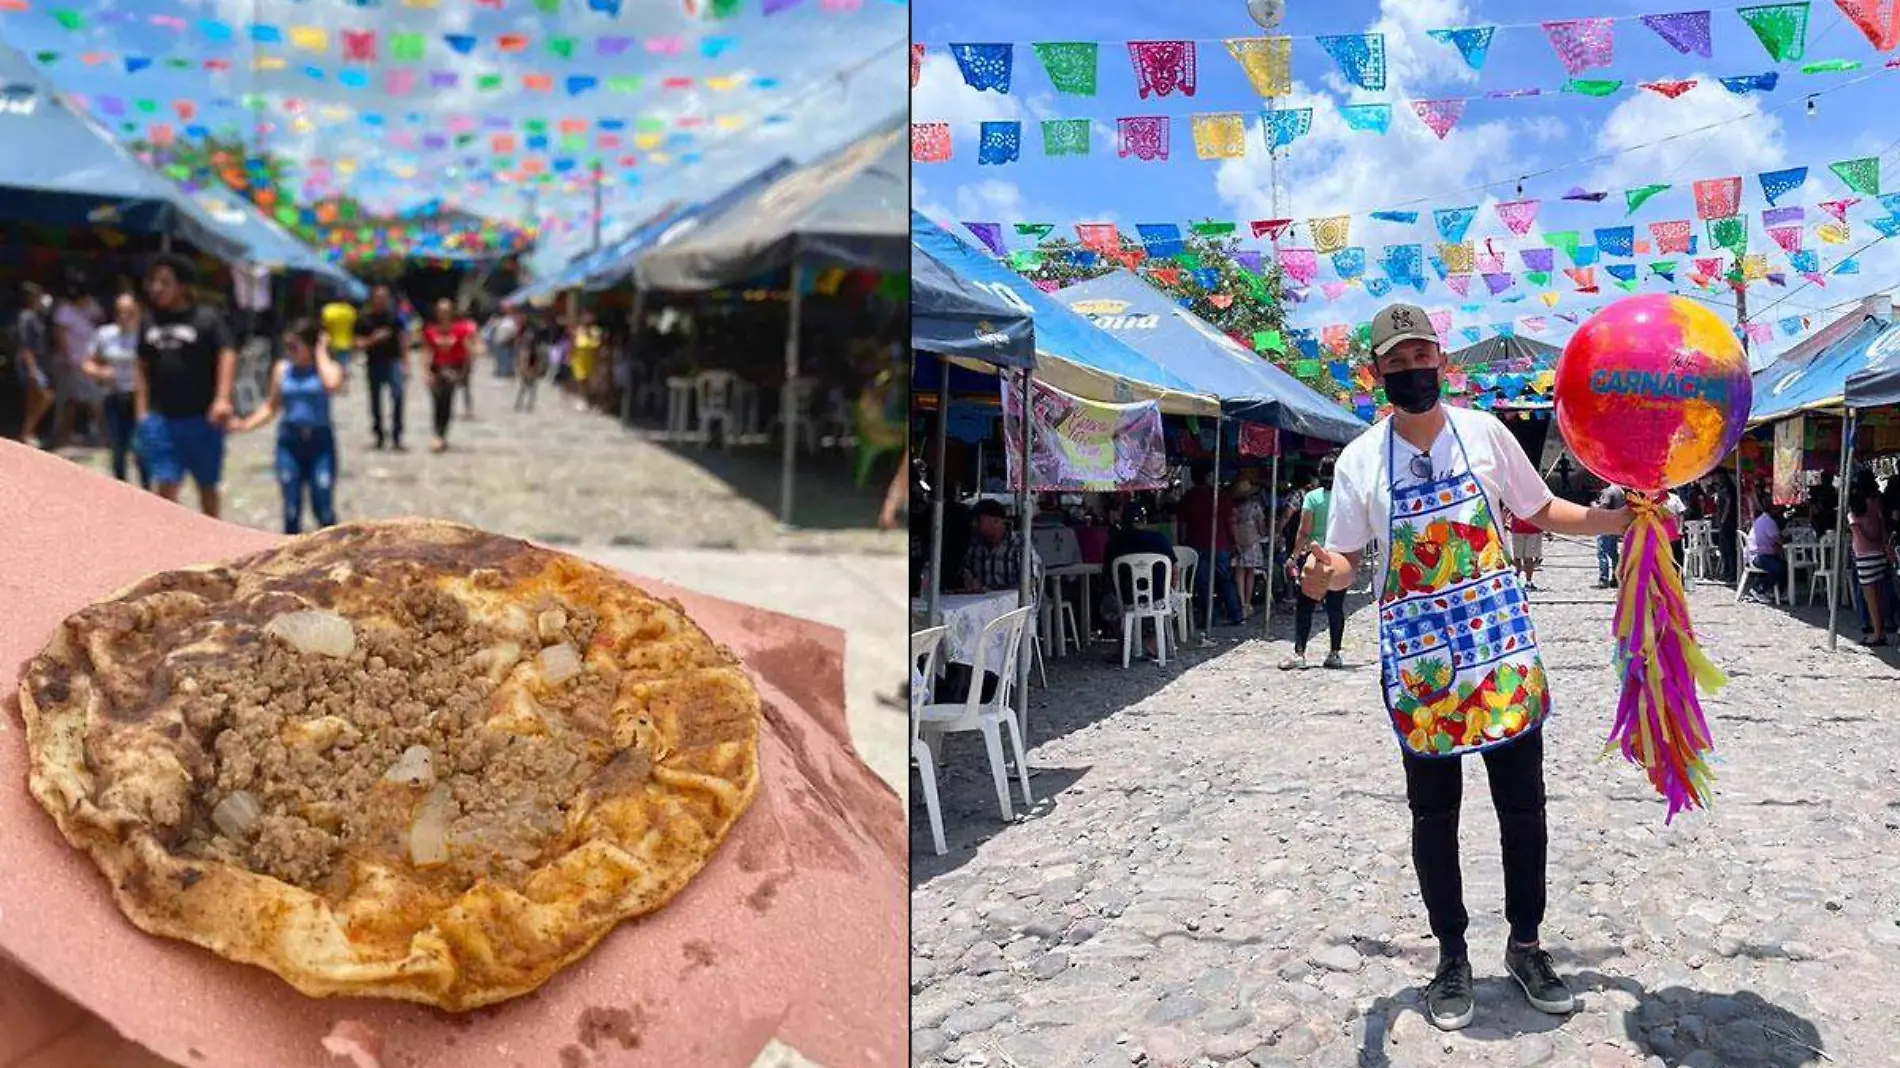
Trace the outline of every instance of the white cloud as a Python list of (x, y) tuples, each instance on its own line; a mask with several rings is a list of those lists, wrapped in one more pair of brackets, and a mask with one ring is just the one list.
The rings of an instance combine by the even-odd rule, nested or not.
[(953, 144), (973, 145), (978, 124), (984, 121), (1020, 121), (1028, 118), (1023, 98), (1015, 93), (1003, 94), (990, 90), (979, 91), (966, 84), (954, 59), (943, 51), (926, 53), (918, 85), (910, 90), (912, 116), (918, 122), (946, 122), (951, 126)]
[[(1745, 175), (1786, 166), (1788, 156), (1781, 116), (1765, 111), (1760, 95), (1733, 95), (1709, 75), (1687, 75), (1697, 81), (1696, 87), (1675, 100), (1641, 90), (1615, 105), (1599, 126), (1594, 146), (1598, 154), (1618, 153), (1595, 169), (1584, 184), (1589, 188), (1614, 190), (1714, 176)], [(1722, 125), (1697, 133), (1714, 122)]]

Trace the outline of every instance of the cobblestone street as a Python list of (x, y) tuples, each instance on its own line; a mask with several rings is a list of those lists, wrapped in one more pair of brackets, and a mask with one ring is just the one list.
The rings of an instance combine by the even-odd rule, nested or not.
[(1610, 594), (1592, 589), (1594, 564), (1581, 543), (1557, 539), (1533, 605), (1556, 705), (1547, 733), (1551, 897), (1543, 936), (1582, 1003), (1568, 1019), (1534, 1011), (1503, 971), (1502, 879), (1496, 819), (1481, 769), (1467, 768), (1461, 840), (1479, 1018), (1468, 1031), (1442, 1035), (1420, 1015), (1420, 990), (1436, 960), (1411, 864), (1403, 772), (1377, 696), (1376, 638), (1364, 597), (1350, 602), (1346, 672), (1281, 673), (1291, 614), (1282, 612), (1269, 643), (1225, 631), (1210, 649), (1191, 644), (1182, 663), (1105, 666), (1106, 645), (1050, 663), (1051, 690), (1032, 689), (1029, 734), (1037, 804), (1028, 818), (1002, 825), (980, 740), (972, 733), (946, 741), (942, 779), (951, 853), (934, 857), (920, 804), (912, 813), (914, 1061), (997, 1066), (1548, 1066), (1586, 1068), (1900, 1065), (1891, 991), (1900, 981), (1900, 674), (1891, 648), (1876, 657), (1847, 637), (1828, 654), (1820, 607), (1800, 612), (1735, 603), (1732, 587), (1700, 586), (1691, 606), (1704, 646), (1733, 681), (1706, 706), (1716, 738), (1716, 808), (1663, 823), (1664, 806), (1635, 766), (1598, 757), (1616, 697), (1607, 661)]

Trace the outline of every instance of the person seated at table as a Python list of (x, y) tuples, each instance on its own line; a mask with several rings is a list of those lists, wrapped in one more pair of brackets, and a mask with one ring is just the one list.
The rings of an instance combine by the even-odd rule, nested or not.
[[(1108, 591), (1114, 590), (1121, 604), (1128, 604), (1135, 597), (1132, 583), (1120, 580), (1129, 576), (1117, 576), (1116, 561), (1123, 557), (1142, 554), (1157, 554), (1174, 561), (1174, 544), (1167, 534), (1149, 526), (1150, 518), (1146, 509), (1140, 502), (1131, 499), (1121, 507), (1118, 523), (1111, 533), (1105, 550), (1101, 601), (1106, 604)], [(1156, 655), (1153, 632), (1144, 628), (1144, 654), (1151, 657)], [(1119, 634), (1120, 618), (1107, 619), (1104, 612), (1104, 621), (1110, 630)], [(1150, 581), (1159, 584), (1161, 577), (1161, 569), (1157, 567)], [(1110, 662), (1120, 662), (1119, 647)]]
[(1835, 476), (1829, 472), (1823, 472), (1817, 482), (1808, 489), (1808, 515), (1811, 523), (1818, 534), (1836, 530), (1839, 517), (1840, 495), (1835, 483)]
[[(1024, 548), (1023, 532), (1010, 530), (1005, 508), (999, 501), (984, 499), (973, 508), (974, 531), (963, 559), (962, 592), (986, 592), (1018, 589), (1022, 580), (1021, 565)], [(1043, 571), (1039, 557), (1032, 546), (1028, 548), (1032, 569), (1032, 578)]]
[[(1761, 572), (1771, 591), (1784, 583), (1787, 576), (1787, 565), (1782, 553), (1783, 524), (1784, 514), (1779, 506), (1770, 504), (1760, 510), (1751, 528), (1749, 542), (1750, 564)], [(1752, 603), (1763, 603), (1771, 599), (1762, 595), (1761, 587), (1757, 586), (1744, 593), (1744, 599)]]

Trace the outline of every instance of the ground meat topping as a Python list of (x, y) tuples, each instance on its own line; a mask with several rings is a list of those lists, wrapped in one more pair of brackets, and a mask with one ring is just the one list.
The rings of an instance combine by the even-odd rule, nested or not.
[[(114, 662), (103, 687), (117, 724), (121, 707), (134, 707), (159, 730), (143, 732), (141, 746), (168, 746), (164, 761), (172, 786), (135, 786), (139, 772), (125, 760), (94, 762), (108, 778), (100, 795), (120, 798), (160, 827), (176, 852), (192, 858), (231, 861), (294, 885), (339, 898), (351, 892), (359, 861), (412, 870), (443, 891), (457, 893), (485, 878), (516, 886), (534, 867), (562, 850), (570, 806), (607, 786), (633, 790), (651, 774), (651, 755), (616, 748), (611, 720), (620, 678), (611, 667), (594, 662), (560, 684), (549, 684), (532, 666), (540, 647), (564, 642), (586, 651), (600, 623), (596, 612), (546, 597), (497, 627), (473, 621), (463, 603), (398, 561), (381, 561), (382, 571), (365, 591), (375, 597), (385, 618), (351, 621), (357, 642), (347, 657), (301, 652), (264, 628), (278, 613), (312, 610), (312, 584), (284, 582), (240, 602), (203, 597), (232, 588), (216, 578), (194, 581), (194, 591), (156, 583), (152, 594), (165, 602), (101, 605), (80, 622), (94, 648)], [(211, 817), (220, 804), (239, 792), (256, 801), (256, 815), (234, 824), (230, 804), (222, 824)], [(427, 765), (428, 774), (388, 775), (406, 750), (418, 747), (404, 767)], [(447, 862), (413, 837), (434, 834), (440, 822)], [(101, 735), (102, 749), (125, 744)]]

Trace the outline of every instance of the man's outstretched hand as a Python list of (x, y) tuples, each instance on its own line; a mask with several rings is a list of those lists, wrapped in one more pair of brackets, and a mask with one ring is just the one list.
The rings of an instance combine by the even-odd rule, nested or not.
[(1344, 564), (1316, 541), (1308, 545), (1306, 563), (1300, 574), (1300, 585), (1302, 593), (1310, 600), (1319, 601), (1334, 587), (1338, 565)]

